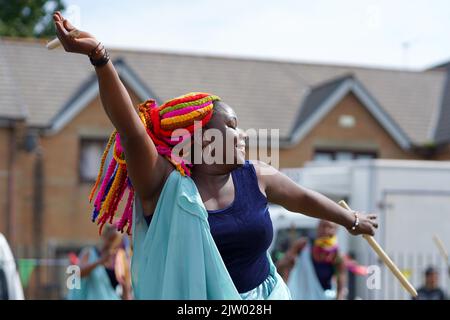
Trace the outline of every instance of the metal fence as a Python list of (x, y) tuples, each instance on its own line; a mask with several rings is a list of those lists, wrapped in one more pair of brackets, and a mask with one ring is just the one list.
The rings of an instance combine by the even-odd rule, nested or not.
[[(389, 257), (393, 260), (400, 270), (417, 290), (425, 284), (425, 271), (429, 266), (433, 266), (437, 271), (439, 275), (439, 288), (443, 290), (448, 299), (450, 292), (450, 272), (448, 264), (441, 255), (429, 253), (388, 252)], [(367, 278), (364, 279), (358, 288), (356, 295), (366, 299), (389, 300), (410, 300), (412, 298), (390, 271), (382, 262), (376, 260), (375, 263), (380, 269), (380, 288), (369, 288), (367, 285)]]

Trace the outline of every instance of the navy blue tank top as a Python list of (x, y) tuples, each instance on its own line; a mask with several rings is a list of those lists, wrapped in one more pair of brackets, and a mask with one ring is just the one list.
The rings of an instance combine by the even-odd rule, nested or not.
[[(252, 164), (247, 161), (243, 166), (232, 171), (232, 175), (235, 191), (234, 201), (228, 207), (218, 210), (208, 210), (208, 217), (211, 233), (233, 282), (239, 293), (243, 293), (255, 288), (263, 282), (269, 275), (270, 267), (267, 252), (273, 237), (273, 227), (269, 212), (267, 198), (260, 192), (256, 173)], [(145, 218), (149, 224), (152, 216)]]
[(332, 288), (332, 284), (331, 281), (335, 273), (335, 268), (333, 264), (321, 262), (317, 262), (313, 260), (313, 265), (319, 281), (321, 285), (324, 290), (328, 290)]
[[(332, 279), (336, 271), (336, 268), (334, 264), (326, 262), (319, 262), (315, 261), (311, 251), (311, 259), (313, 263), (314, 268), (319, 281), (323, 289), (326, 290), (332, 289)], [(313, 245), (314, 241), (311, 242), (311, 248)]]

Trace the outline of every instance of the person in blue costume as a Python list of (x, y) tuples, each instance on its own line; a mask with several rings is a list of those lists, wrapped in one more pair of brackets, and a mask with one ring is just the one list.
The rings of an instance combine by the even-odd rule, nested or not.
[(81, 279), (79, 288), (73, 288), (68, 291), (67, 300), (131, 300), (132, 294), (131, 284), (124, 279), (118, 279), (117, 274), (115, 269), (116, 265), (116, 253), (121, 249), (122, 243), (122, 235), (112, 226), (107, 226), (102, 234), (101, 241), (99, 246), (90, 246), (85, 248), (81, 251), (79, 260), (80, 274)]
[[(133, 232), (132, 283), (136, 299), (290, 299), (290, 293), (267, 253), (274, 232), (268, 210), (268, 201), (280, 205), (289, 210), (332, 221), (344, 226), (354, 234), (373, 234), (377, 225), (376, 216), (347, 211), (326, 197), (298, 185), (270, 165), (256, 161), (246, 161), (246, 136), (238, 126), (238, 117), (232, 108), (217, 96), (200, 92), (190, 93), (167, 101), (159, 107), (153, 99), (139, 104), (137, 112), (103, 45), (91, 34), (81, 31), (77, 37), (72, 36), (74, 27), (58, 12), (53, 15), (58, 37), (66, 51), (87, 55), (95, 68), (103, 107), (116, 130), (112, 135), (102, 159), (101, 169), (90, 199), (97, 191), (92, 219), (101, 225), (113, 221), (117, 206), (127, 189), (128, 199), (123, 215), (117, 223), (119, 229)], [(111, 147), (113, 158), (104, 171), (104, 162)]]
[(283, 257), (277, 263), (277, 267), (282, 277), (286, 282), (290, 290), (293, 299), (298, 300), (328, 300), (335, 299), (342, 300), (346, 298), (347, 287), (347, 269), (343, 256), (339, 250), (336, 234), (337, 228), (337, 224), (324, 220), (320, 220), (318, 224), (315, 240), (311, 241), (307, 238), (300, 238), (294, 241)]

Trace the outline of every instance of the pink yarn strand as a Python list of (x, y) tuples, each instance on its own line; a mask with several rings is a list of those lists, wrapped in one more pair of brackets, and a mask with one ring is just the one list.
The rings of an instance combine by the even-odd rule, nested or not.
[(127, 223), (131, 215), (131, 209), (134, 197), (134, 190), (130, 189), (128, 196), (127, 202), (123, 213), (121, 218), (118, 224), (118, 230), (123, 231), (123, 229)]
[(95, 207), (99, 210), (101, 206), (101, 201), (104, 194), (106, 188), (111, 177), (112, 176), (117, 163), (115, 159), (113, 158), (110, 163), (104, 178), (100, 189), (98, 193), (94, 203)]

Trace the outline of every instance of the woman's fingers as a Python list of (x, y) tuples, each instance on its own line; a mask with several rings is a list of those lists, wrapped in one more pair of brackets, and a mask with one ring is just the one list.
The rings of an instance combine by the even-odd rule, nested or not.
[(58, 17), (60, 21), (63, 21), (64, 19), (60, 11), (56, 11), (55, 14), (56, 16), (57, 14), (57, 18)]
[(59, 11), (58, 11), (53, 15), (56, 17), (56, 21), (60, 21), (62, 23), (62, 27), (67, 31), (69, 32), (75, 28), (69, 21), (65, 19)]
[[(60, 21), (56, 21), (55, 23), (56, 29), (58, 36), (65, 37), (68, 35), (68, 31), (64, 28), (63, 23)], [(60, 39), (61, 41), (61, 38)]]
[(368, 216), (369, 220), (375, 228), (378, 228), (378, 224), (377, 217), (378, 219), (377, 215), (373, 214), (371, 214)]
[(55, 22), (60, 20), (60, 17), (57, 12), (55, 12), (52, 17), (53, 17), (53, 19)]
[(63, 23), (64, 26), (66, 30), (70, 31), (69, 32), (75, 29), (75, 28), (68, 20), (64, 20)]
[(62, 21), (55, 21), (55, 24), (57, 36), (65, 50), (68, 51), (70, 51), (68, 45), (69, 47), (69, 43), (68, 42), (70, 37), (69, 36), (67, 31), (63, 26), (63, 25)]

